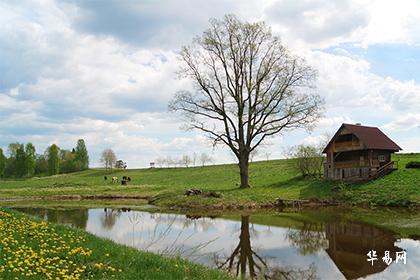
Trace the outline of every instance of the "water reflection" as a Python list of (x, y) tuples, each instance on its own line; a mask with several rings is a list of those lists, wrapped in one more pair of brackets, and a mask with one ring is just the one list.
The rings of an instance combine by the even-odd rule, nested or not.
[(327, 224), (326, 229), (326, 233), (329, 243), (327, 252), (336, 265), (347, 279), (355, 279), (383, 271), (388, 267), (384, 262), (380, 261), (374, 262), (373, 267), (371, 263), (366, 261), (367, 257), (366, 254), (371, 250), (375, 250), (380, 257), (384, 256), (385, 250), (390, 251), (390, 255), (395, 261), (395, 255), (397, 251), (402, 251), (402, 248), (393, 245), (397, 240), (391, 233), (365, 224), (348, 223), (346, 224)]
[(320, 250), (328, 247), (328, 240), (326, 236), (325, 227), (323, 223), (315, 223), (304, 222), (302, 227), (299, 228), (299, 230), (290, 229), (287, 234), (287, 238), (291, 243), (294, 247), (298, 248), (300, 254), (305, 255), (314, 254)]
[(53, 209), (26, 208), (20, 208), (16, 210), (18, 210), (25, 213), (37, 216), (41, 218), (46, 221), (54, 223), (64, 224), (79, 228), (85, 229), (87, 227), (88, 215), (88, 209), (59, 209), (61, 210)]
[[(248, 276), (259, 279), (353, 279), (377, 275), (380, 278), (391, 278), (403, 275), (407, 278), (416, 276), (418, 271), (417, 265), (420, 261), (420, 242), (415, 240), (397, 240), (392, 233), (368, 224), (352, 222), (324, 222), (314, 219), (294, 220), (286, 219), (280, 215), (252, 216), (245, 215), (228, 219), (212, 217), (186, 216), (173, 214), (141, 212), (128, 209), (52, 210), (26, 209), (25, 212), (38, 215), (49, 221), (70, 224), (84, 229), (99, 236), (111, 239), (122, 244), (168, 256), (179, 256), (212, 267), (229, 270), (237, 276)], [(367, 260), (366, 252), (375, 249), (381, 258), (385, 250), (391, 251), (391, 255), (395, 260), (395, 252), (409, 248), (408, 265), (392, 264), (388, 267), (380, 260), (372, 266)]]
[[(252, 278), (263, 279), (316, 279), (316, 269), (313, 264), (307, 269), (288, 267), (280, 267), (276, 266), (270, 267), (262, 254), (256, 252), (251, 245), (251, 240), (249, 216), (241, 216), (241, 227), (238, 244), (231, 254), (222, 262), (217, 255), (215, 259), (216, 265), (219, 269), (226, 268), (233, 272), (237, 276), (244, 276), (248, 275)], [(258, 235), (258, 231), (252, 228), (254, 235)]]
[(104, 229), (107, 230), (111, 230), (115, 224), (117, 218), (120, 216), (121, 212), (118, 208), (118, 210), (104, 208), (104, 215), (101, 216), (101, 223)]

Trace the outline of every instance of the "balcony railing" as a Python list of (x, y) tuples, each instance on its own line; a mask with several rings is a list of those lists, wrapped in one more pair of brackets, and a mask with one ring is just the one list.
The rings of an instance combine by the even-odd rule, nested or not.
[(347, 141), (345, 142), (340, 142), (334, 143), (334, 150), (337, 151), (346, 151), (360, 149), (362, 148), (359, 141)]

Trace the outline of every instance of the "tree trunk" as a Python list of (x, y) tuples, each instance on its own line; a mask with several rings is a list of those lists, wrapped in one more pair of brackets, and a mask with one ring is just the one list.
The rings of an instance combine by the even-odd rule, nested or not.
[(240, 188), (248, 188), (250, 187), (249, 182), (248, 172), (249, 166), (249, 154), (243, 154), (245, 155), (241, 155), (239, 161), (240, 177), (241, 181)]

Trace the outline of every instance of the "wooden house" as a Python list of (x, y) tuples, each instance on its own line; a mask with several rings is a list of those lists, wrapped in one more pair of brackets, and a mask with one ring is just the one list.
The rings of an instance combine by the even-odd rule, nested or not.
[(354, 125), (350, 124), (342, 124), (323, 151), (326, 155), (326, 161), (324, 167), (324, 178), (335, 180), (362, 180), (373, 179), (386, 174), (397, 168), (396, 163), (391, 160), (391, 154), (402, 150), (399, 146), (388, 137), (379, 129), (376, 127), (363, 126), (359, 124)]

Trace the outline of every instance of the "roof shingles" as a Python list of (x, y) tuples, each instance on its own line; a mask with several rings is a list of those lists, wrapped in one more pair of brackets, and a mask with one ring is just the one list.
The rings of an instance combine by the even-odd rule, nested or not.
[(341, 129), (345, 128), (352, 133), (365, 145), (366, 149), (390, 150), (395, 151), (399, 151), (403, 149), (400, 147), (380, 130), (380, 129), (376, 127), (372, 127), (357, 125), (347, 124), (343, 124), (328, 144), (324, 150), (324, 154), (328, 147), (334, 140), (338, 134)]

